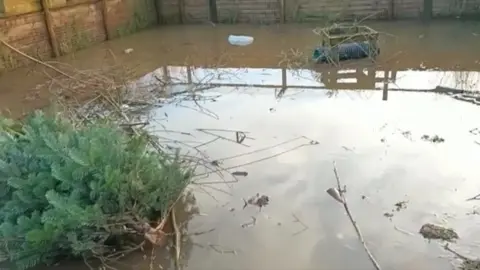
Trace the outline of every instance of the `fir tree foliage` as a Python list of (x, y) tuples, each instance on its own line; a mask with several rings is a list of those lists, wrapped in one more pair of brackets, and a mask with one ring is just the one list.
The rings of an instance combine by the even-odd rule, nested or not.
[(166, 154), (149, 150), (145, 136), (129, 136), (113, 125), (106, 123), (98, 123), (77, 127), (62, 117), (52, 117), (36, 111), (21, 124), (7, 119), (0, 119), (0, 234), (3, 243), (0, 247), (20, 269), (26, 269), (41, 263), (52, 263), (60, 257), (80, 256), (90, 256), (108, 253), (114, 240), (131, 233), (127, 226), (140, 221), (158, 220), (188, 183), (190, 171), (181, 167), (178, 159)]

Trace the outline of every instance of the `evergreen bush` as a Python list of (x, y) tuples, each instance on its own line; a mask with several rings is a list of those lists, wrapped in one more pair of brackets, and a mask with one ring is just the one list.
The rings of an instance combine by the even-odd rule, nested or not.
[(84, 257), (105, 255), (121, 248), (120, 244), (139, 232), (134, 229), (136, 224), (144, 224), (154, 220), (158, 221), (189, 182), (190, 170), (182, 167), (175, 156), (150, 150), (145, 136), (130, 136), (114, 125), (102, 122), (77, 127), (62, 117), (50, 117), (40, 112), (36, 112), (24, 120), (19, 129), (18, 123), (5, 119), (1, 119), (0, 138), (0, 235), (2, 239), (1, 249), (19, 269), (26, 269), (41, 263), (52, 263), (63, 257)]

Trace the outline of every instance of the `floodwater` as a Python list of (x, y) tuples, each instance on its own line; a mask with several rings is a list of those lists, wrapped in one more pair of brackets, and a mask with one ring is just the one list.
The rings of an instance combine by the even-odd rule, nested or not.
[[(78, 53), (67, 61), (83, 69), (104, 61), (107, 47), (118, 56), (117, 60), (136, 68), (137, 75), (144, 75), (136, 83), (151, 85), (152, 75), (168, 77), (177, 84), (170, 89), (175, 96), (166, 105), (150, 112), (152, 128), (169, 144), (218, 162), (222, 170), (218, 173), (199, 171), (192, 189), (194, 196), (182, 220), (187, 219), (181, 261), (184, 269), (321, 269), (330, 270), (353, 269), (360, 270), (373, 268), (343, 207), (324, 191), (337, 185), (332, 165), (334, 161), (342, 184), (347, 186), (346, 196), (350, 210), (369, 248), (383, 269), (392, 270), (425, 269), (446, 270), (459, 263), (452, 255), (444, 250), (441, 242), (424, 240), (418, 232), (423, 223), (432, 223), (455, 229), (461, 238), (452, 247), (464, 255), (473, 257), (480, 252), (480, 217), (476, 210), (476, 201), (466, 201), (480, 192), (477, 179), (480, 175), (480, 123), (477, 116), (480, 112), (475, 93), (464, 94), (457, 90), (477, 90), (480, 56), (474, 52), (480, 43), (475, 23), (445, 22), (427, 25), (402, 22), (373, 24), (374, 28), (390, 33), (381, 40), (382, 53), (377, 66), (349, 64), (348, 68), (320, 70), (278, 68), (282, 51), (312, 47), (316, 39), (308, 25), (282, 26), (193, 26), (156, 29)], [(154, 260), (150, 254), (137, 254), (122, 261), (118, 269), (174, 269), (164, 251), (158, 251)], [(225, 42), (229, 33), (253, 35), (256, 39), (252, 45), (245, 47), (232, 47)], [(7, 91), (11, 101), (0, 101), (12, 111), (46, 104), (36, 100), (16, 106), (13, 100), (22, 95)], [(193, 101), (180, 92), (194, 84), (208, 81), (209, 89), (197, 94)], [(243, 202), (258, 193), (269, 197), (269, 204), (261, 209)], [(88, 269), (81, 263), (63, 263), (53, 269)], [(425, 135), (442, 137), (445, 141), (434, 143), (423, 139)], [(395, 210), (395, 203), (406, 201), (406, 209)], [(249, 173), (245, 176), (231, 176), (234, 171)], [(135, 49), (131, 54), (121, 53), (127, 48)], [(7, 79), (11, 80), (21, 72), (16, 71)], [(39, 100), (48, 95), (40, 94)]]
[[(190, 101), (175, 102), (153, 112), (151, 117), (161, 123), (152, 127), (159, 131), (167, 129), (171, 132), (160, 132), (164, 140), (171, 139), (171, 145), (192, 151), (195, 146), (211, 159), (221, 161), (222, 168), (248, 173), (247, 177), (237, 177), (238, 183), (229, 175), (223, 177), (213, 174), (197, 181), (204, 184), (194, 186), (198, 208), (207, 216), (196, 216), (189, 224), (190, 230), (213, 232), (193, 238), (193, 242), (207, 247), (194, 247), (185, 259), (189, 269), (208, 269), (218, 267), (224, 269), (373, 269), (342, 206), (324, 192), (329, 188), (337, 186), (332, 167), (335, 161), (342, 183), (347, 186), (348, 203), (369, 247), (383, 269), (451, 269), (452, 258), (437, 241), (425, 241), (418, 232), (423, 223), (432, 223), (454, 228), (461, 238), (454, 246), (463, 253), (473, 256), (479, 252), (480, 218), (475, 211), (476, 202), (465, 201), (480, 191), (477, 179), (480, 171), (476, 165), (480, 160), (477, 114), (480, 110), (477, 105), (456, 99), (454, 94), (435, 93), (437, 87), (456, 87), (455, 72), (398, 72), (385, 101), (385, 90), (355, 90), (331, 91), (312, 79), (309, 70), (290, 72), (287, 76), (287, 90), (280, 96), (281, 70), (270, 69), (212, 70), (190, 68), (193, 78), (213, 77), (215, 84), (227, 83), (227, 87), (219, 86), (197, 97), (197, 103)], [(257, 193), (270, 196), (270, 204), (261, 210), (252, 206), (243, 209), (244, 201)], [(187, 67), (167, 67), (168, 73), (177, 82), (187, 81)], [(422, 140), (423, 135), (439, 136), (445, 140), (441, 144)], [(210, 243), (236, 254), (221, 254), (216, 250), (207, 248)], [(237, 144), (235, 131), (242, 131), (247, 135), (242, 144)], [(278, 89), (245, 86), (246, 83), (257, 85), (279, 85)], [(395, 204), (406, 200), (406, 208), (396, 212)], [(474, 72), (470, 74), (474, 82), (478, 73)], [(175, 131), (187, 132), (191, 135), (179, 135)], [(161, 76), (164, 68), (155, 71)], [(385, 217), (385, 213), (394, 214), (391, 218)], [(179, 95), (174, 100), (184, 100)]]
[[(198, 67), (223, 67), (274, 68), (281, 64), (286, 65), (284, 54), (291, 56), (299, 51), (304, 56), (309, 57), (321, 40), (312, 31), (317, 25), (310, 24), (257, 26), (241, 25), (221, 25), (215, 26), (208, 25), (172, 26), (159, 28), (146, 31), (127, 37), (100, 44), (74, 54), (57, 59), (56, 61), (66, 63), (81, 70), (97, 70), (114, 62), (122, 64), (133, 71), (133, 77), (143, 75), (164, 65), (190, 65)], [(434, 68), (443, 70), (474, 71), (480, 70), (479, 57), (476, 53), (480, 40), (478, 22), (443, 21), (430, 24), (415, 22), (372, 22), (370, 26), (382, 33), (380, 41), (381, 54), (377, 63), (383, 66), (393, 67), (399, 70)], [(45, 72), (55, 76), (55, 73), (40, 66), (36, 65), (4, 74), (0, 78), (0, 86), (1, 92), (0, 107), (8, 110), (14, 115), (21, 115), (32, 108), (39, 108), (48, 104), (50, 95), (45, 89), (48, 85), (40, 84), (48, 79)], [(227, 39), (229, 34), (252, 35), (255, 39), (254, 43), (246, 47), (235, 47), (228, 44)], [(132, 53), (125, 53), (125, 49), (133, 49)]]

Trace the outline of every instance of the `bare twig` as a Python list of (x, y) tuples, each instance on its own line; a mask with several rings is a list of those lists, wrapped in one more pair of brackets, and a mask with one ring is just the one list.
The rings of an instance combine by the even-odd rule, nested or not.
[(333, 169), (334, 173), (337, 183), (337, 187), (340, 192), (340, 196), (342, 197), (343, 203), (342, 203), (349, 218), (356, 232), (358, 237), (364, 248), (368, 256), (376, 270), (381, 270), (381, 268), (368, 248), (364, 240), (360, 230), (356, 222), (353, 218), (348, 206), (346, 199), (344, 195), (346, 189), (342, 189), (335, 162), (333, 164)]
[(394, 229), (400, 232), (410, 236), (413, 236), (414, 234), (398, 227), (395, 225), (394, 224)]
[(448, 242), (446, 245), (445, 243), (444, 249), (450, 252), (459, 258), (466, 261), (473, 261), (473, 260), (465, 256), (460, 254), (454, 250), (450, 248)]
[(292, 234), (294, 235), (294, 236), (299, 234), (309, 229), (309, 227), (303, 222), (293, 213), (292, 212), (293, 219), (294, 217), (294, 222), (299, 223), (304, 227), (299, 231)]
[(248, 222), (241, 224), (241, 227), (244, 228), (248, 227), (253, 226), (256, 224), (256, 218), (253, 216), (251, 216), (251, 218), (252, 220)]
[(262, 158), (248, 162), (241, 164), (231, 166), (217, 170), (211, 171), (206, 173), (202, 173), (196, 174), (193, 176), (196, 177), (202, 176), (207, 174), (224, 170), (228, 170), (238, 168), (244, 166), (253, 164), (274, 158), (303, 147), (308, 146), (316, 145), (316, 143), (309, 143), (307, 144), (302, 144), (280, 152), (264, 158)]
[(218, 253), (223, 254), (228, 254), (228, 253), (236, 255), (237, 253), (237, 251), (235, 250), (229, 250), (225, 249), (222, 247), (218, 245), (211, 244), (207, 245), (212, 249)]
[(177, 270), (180, 269), (180, 262), (181, 242), (181, 234), (180, 230), (176, 221), (176, 217), (175, 208), (172, 208), (171, 214), (173, 227), (174, 228), (175, 238), (175, 266)]
[[(242, 143), (243, 141), (242, 139), (240, 143), (239, 140), (238, 135), (239, 131), (234, 132), (235, 136), (236, 134), (236, 138), (235, 140), (227, 138), (227, 137), (215, 134), (205, 129), (196, 129), (199, 131), (209, 135), (217, 137), (221, 139), (235, 143), (240, 144), (246, 147), (250, 147), (251, 146)], [(242, 138), (245, 139), (246, 137), (246, 136)], [(242, 132), (244, 135), (246, 134)]]
[(18, 54), (38, 64), (42, 65), (51, 69), (71, 79), (76, 80), (78, 79), (66, 73), (51, 65), (33, 57), (28, 55), (29, 54), (24, 53), (8, 43), (4, 40), (0, 39), (0, 43), (7, 47)]
[(467, 201), (474, 200), (480, 200), (480, 194), (479, 194), (475, 195), (475, 196), (468, 199), (467, 200)]
[(204, 231), (190, 233), (186, 235), (188, 236), (197, 236), (209, 233), (215, 231), (215, 228), (212, 228), (212, 229)]

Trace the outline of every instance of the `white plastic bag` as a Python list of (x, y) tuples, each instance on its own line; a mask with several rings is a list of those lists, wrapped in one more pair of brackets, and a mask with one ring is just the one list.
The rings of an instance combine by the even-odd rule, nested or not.
[(241, 46), (246, 46), (252, 44), (254, 40), (254, 38), (250, 36), (232, 35), (231, 34), (228, 38), (228, 42), (232, 45)]

